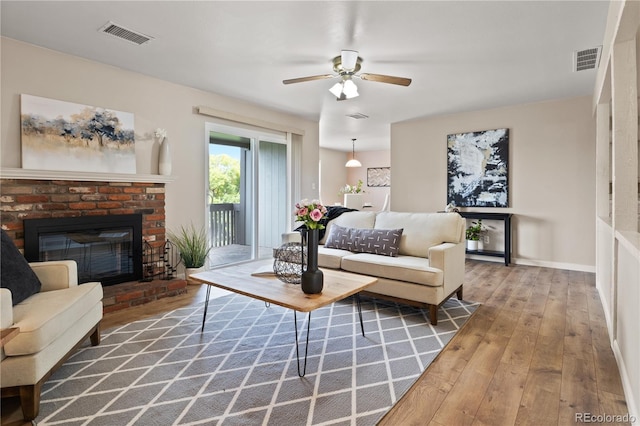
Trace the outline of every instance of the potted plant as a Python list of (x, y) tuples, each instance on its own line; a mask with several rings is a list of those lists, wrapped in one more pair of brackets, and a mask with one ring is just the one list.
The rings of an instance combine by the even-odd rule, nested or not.
[(202, 271), (211, 248), (209, 246), (206, 233), (203, 228), (197, 229), (191, 223), (188, 227), (181, 226), (177, 232), (169, 231), (167, 233), (169, 240), (176, 245), (180, 253), (180, 257), (185, 268), (185, 272), (186, 278), (189, 283), (195, 283), (188, 277), (193, 274)]
[(471, 226), (469, 226), (466, 230), (467, 250), (473, 251), (477, 251), (479, 248), (479, 241), (481, 236), (484, 229), (482, 225), (482, 220), (480, 219), (476, 222), (472, 222)]
[(363, 180), (358, 180), (357, 185), (351, 185), (347, 184), (339, 190), (339, 194), (344, 196), (343, 204), (345, 207), (358, 209), (362, 208), (363, 204), (363, 195), (364, 191), (362, 188), (363, 184)]

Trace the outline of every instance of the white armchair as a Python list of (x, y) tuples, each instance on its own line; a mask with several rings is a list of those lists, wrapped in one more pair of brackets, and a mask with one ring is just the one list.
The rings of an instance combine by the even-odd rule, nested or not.
[(31, 420), (38, 416), (41, 390), (43, 384), (56, 369), (90, 336), (92, 346), (100, 343), (100, 323), (102, 316), (102, 287), (100, 283), (95, 282), (78, 285), (77, 274), (77, 264), (73, 261), (34, 262), (30, 264), (42, 284), (41, 291), (13, 306), (11, 290), (4, 288), (0, 288), (0, 324), (4, 337), (13, 328), (13, 337), (2, 345), (2, 358), (0, 366), (2, 397), (16, 396), (20, 397), (24, 419)]

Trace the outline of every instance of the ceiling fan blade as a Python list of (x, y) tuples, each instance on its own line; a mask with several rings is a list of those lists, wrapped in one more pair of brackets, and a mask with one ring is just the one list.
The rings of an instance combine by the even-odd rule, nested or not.
[(298, 83), (317, 80), (326, 79), (335, 77), (334, 75), (330, 74), (323, 74), (325, 75), (320, 75), (304, 77), (297, 78), (291, 79), (283, 80), (283, 84), (289, 84)]
[(341, 61), (342, 69), (349, 71), (353, 71), (356, 67), (358, 56), (358, 52), (351, 50), (341, 50)]
[(408, 86), (411, 84), (412, 80), (408, 78), (399, 77), (384, 75), (363, 73), (358, 76), (363, 80), (379, 82), (398, 85), (404, 86)]

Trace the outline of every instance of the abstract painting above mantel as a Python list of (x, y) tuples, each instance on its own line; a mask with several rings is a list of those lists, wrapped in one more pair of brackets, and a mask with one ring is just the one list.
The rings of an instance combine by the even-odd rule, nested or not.
[(78, 171), (83, 172), (136, 174), (135, 138), (134, 133), (134, 117), (132, 113), (118, 111), (29, 95), (21, 94), (21, 131), (22, 169)]
[(447, 155), (448, 159), (447, 178), (447, 202), (462, 207), (508, 207), (508, 170), (509, 148), (509, 129), (496, 129), (490, 130), (447, 135)]

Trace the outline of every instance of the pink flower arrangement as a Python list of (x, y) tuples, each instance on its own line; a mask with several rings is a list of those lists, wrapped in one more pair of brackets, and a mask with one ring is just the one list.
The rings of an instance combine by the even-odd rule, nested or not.
[(319, 200), (313, 200), (310, 202), (305, 199), (296, 204), (294, 213), (296, 217), (296, 221), (302, 222), (306, 225), (307, 229), (324, 229), (324, 225), (320, 223), (320, 220), (325, 217), (327, 211), (326, 207), (321, 204)]

